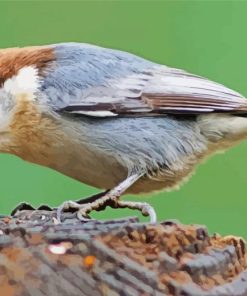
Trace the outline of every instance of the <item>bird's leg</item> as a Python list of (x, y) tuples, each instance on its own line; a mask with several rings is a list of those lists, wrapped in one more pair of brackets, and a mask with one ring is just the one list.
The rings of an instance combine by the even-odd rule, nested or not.
[(73, 208), (78, 210), (78, 218), (82, 220), (86, 220), (90, 217), (88, 215), (91, 211), (95, 210), (99, 211), (105, 209), (105, 207), (110, 206), (115, 208), (119, 208), (128, 207), (128, 208), (141, 210), (144, 215), (150, 215), (151, 219), (151, 222), (156, 222), (156, 217), (155, 212), (151, 206), (145, 203), (125, 202), (119, 201), (119, 197), (133, 184), (144, 174), (140, 173), (138, 174), (134, 174), (130, 176), (113, 189), (108, 191), (103, 195), (99, 197), (99, 196), (91, 202), (86, 203), (82, 200), (80, 201), (81, 203), (70, 201), (66, 202), (61, 206), (57, 210), (57, 217), (60, 222), (61, 218), (61, 214), (65, 209)]
[[(70, 209), (74, 209), (78, 211), (78, 216), (80, 220), (87, 220), (91, 218), (88, 215), (91, 211), (96, 210), (101, 210), (105, 209), (105, 207), (109, 206), (113, 207), (117, 206), (117, 200), (125, 190), (126, 190), (142, 176), (144, 174), (133, 174), (114, 188), (107, 193), (102, 196), (98, 199), (94, 200), (93, 202), (89, 202), (85, 204), (81, 204), (77, 202), (72, 201), (68, 201), (64, 202), (61, 206), (58, 207), (57, 212), (57, 218), (60, 223), (61, 219), (61, 216), (62, 212)], [(82, 200), (78, 201), (81, 202)]]
[(151, 223), (155, 223), (156, 221), (156, 214), (153, 208), (148, 204), (147, 203), (135, 202), (120, 201), (119, 198), (128, 188), (140, 178), (143, 174), (134, 174), (136, 175), (132, 175), (125, 180), (116, 187), (109, 191), (106, 195), (101, 198), (98, 199), (93, 203), (86, 205), (80, 209), (79, 209), (78, 213), (78, 217), (83, 220), (83, 217), (88, 217), (88, 213), (92, 211), (93, 210), (99, 210), (103, 209), (107, 206), (110, 206), (116, 208), (127, 208), (140, 210), (144, 216), (150, 216), (151, 222)]
[(83, 217), (87, 217), (90, 212), (94, 210), (98, 210), (99, 208), (103, 209), (107, 206), (113, 207), (116, 208), (118, 207), (118, 201), (120, 196), (133, 184), (144, 174), (133, 174), (126, 179), (117, 186), (109, 191), (108, 193), (99, 199), (92, 203), (90, 203), (80, 208), (78, 212), (78, 218), (83, 220)]

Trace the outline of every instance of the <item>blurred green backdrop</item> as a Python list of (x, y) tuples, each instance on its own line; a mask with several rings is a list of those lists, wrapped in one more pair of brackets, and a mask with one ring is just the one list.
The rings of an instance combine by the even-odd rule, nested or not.
[[(87, 42), (132, 52), (157, 62), (184, 69), (222, 83), (242, 93), (247, 96), (247, 39), (246, 35), (247, 21), (247, 2), (233, 1), (153, 1), (148, 1), (48, 1), (10, 1), (0, 1), (0, 48), (70, 41)], [(212, 233), (216, 231), (225, 234), (233, 233), (247, 237), (247, 142), (222, 155), (218, 155), (210, 159), (207, 163), (200, 166), (190, 182), (183, 186), (180, 191), (158, 194), (147, 200), (156, 208), (160, 220), (168, 218), (176, 218), (185, 223), (206, 224)], [(33, 204), (48, 203), (54, 206), (67, 199), (76, 199), (97, 191), (96, 190), (48, 169), (27, 163), (15, 157), (7, 155), (0, 155), (0, 213), (8, 213), (18, 203), (25, 200)], [(127, 211), (108, 210), (103, 213), (97, 213), (96, 216), (102, 218), (133, 214)]]

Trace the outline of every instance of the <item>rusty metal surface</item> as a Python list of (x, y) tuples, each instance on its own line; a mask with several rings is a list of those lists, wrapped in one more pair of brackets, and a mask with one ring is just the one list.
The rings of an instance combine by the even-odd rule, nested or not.
[(242, 239), (234, 237), (209, 236), (206, 227), (198, 225), (183, 225), (175, 221), (167, 221), (157, 225), (139, 223), (136, 218), (106, 221), (98, 221), (94, 220), (84, 223), (78, 221), (75, 214), (65, 213), (63, 224), (58, 224), (52, 211), (30, 209), (17, 212), (14, 217), (0, 217), (0, 296), (42, 296), (46, 295), (53, 296), (98, 296), (102, 295), (117, 296), (179, 295), (188, 296), (242, 296), (247, 295), (247, 261), (245, 245)]

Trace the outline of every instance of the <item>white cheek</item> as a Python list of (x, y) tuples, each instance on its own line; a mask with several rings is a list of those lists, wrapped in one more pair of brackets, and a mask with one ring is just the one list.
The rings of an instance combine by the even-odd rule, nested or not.
[(30, 99), (34, 99), (34, 93), (36, 92), (40, 85), (40, 83), (38, 75), (38, 70), (33, 66), (29, 66), (21, 69), (19, 71), (17, 75), (12, 77), (11, 78), (6, 80), (3, 86), (3, 90), (10, 94), (15, 96), (21, 94), (28, 94)]

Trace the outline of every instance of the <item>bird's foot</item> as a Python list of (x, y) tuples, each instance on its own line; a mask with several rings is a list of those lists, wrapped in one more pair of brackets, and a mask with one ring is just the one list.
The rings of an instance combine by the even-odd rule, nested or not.
[[(86, 204), (80, 204), (74, 201), (66, 201), (60, 205), (57, 209), (56, 213), (58, 222), (61, 223), (61, 221), (62, 213), (66, 211), (71, 211), (73, 210), (77, 212), (78, 213), (86, 206), (88, 205)], [(92, 219), (86, 214), (84, 215), (80, 215), (80, 217), (78, 216), (81, 221), (85, 221), (85, 222)]]
[(106, 194), (95, 200), (91, 202), (86, 203), (82, 203), (82, 199), (78, 202), (70, 201), (65, 201), (62, 205), (57, 208), (57, 219), (60, 223), (61, 221), (61, 217), (63, 212), (66, 211), (73, 211), (73, 210), (77, 211), (77, 215), (78, 219), (82, 221), (87, 221), (92, 219), (89, 217), (89, 213), (93, 211), (94, 210), (99, 211), (103, 210), (108, 206), (115, 208), (117, 204), (117, 198), (110, 195)]
[(153, 208), (147, 203), (135, 202), (120, 201), (119, 199), (122, 194), (142, 176), (143, 172), (131, 175), (117, 186), (111, 190), (107, 191), (103, 194), (100, 194), (94, 197), (88, 198), (85, 204), (83, 200), (77, 202), (69, 201), (63, 203), (57, 210), (57, 220), (61, 223), (61, 216), (62, 212), (68, 210), (73, 209), (77, 210), (77, 215), (80, 220), (84, 221), (90, 219), (89, 214), (91, 212), (94, 210), (99, 211), (104, 210), (108, 206), (115, 208), (125, 208), (136, 209), (142, 212), (143, 216), (150, 216), (150, 222), (155, 224), (157, 219), (156, 214)]
[(57, 219), (60, 223), (63, 210), (64, 211), (73, 209), (77, 211), (77, 216), (79, 220), (83, 221), (87, 221), (91, 220), (88, 214), (94, 210), (99, 211), (104, 210), (108, 206), (115, 208), (126, 208), (139, 210), (145, 216), (150, 216), (150, 223), (157, 223), (157, 218), (156, 213), (152, 206), (147, 203), (138, 202), (124, 201), (119, 200), (119, 198), (115, 197), (108, 196), (106, 195), (95, 201), (91, 203), (84, 204), (80, 204), (76, 202), (72, 201), (67, 201), (62, 204), (57, 210)]
[[(95, 194), (88, 197), (85, 197), (79, 200), (73, 201), (66, 201), (57, 208), (57, 219), (60, 223), (62, 214), (64, 211), (77, 212), (84, 207), (89, 204), (106, 195), (106, 192), (107, 194), (109, 190), (106, 190), (106, 191), (98, 193)], [(81, 216), (81, 220), (87, 221), (92, 219), (87, 215), (84, 216), (83, 220)]]

